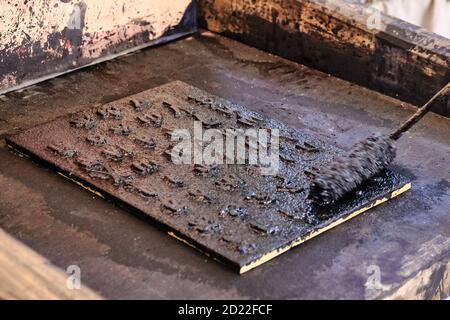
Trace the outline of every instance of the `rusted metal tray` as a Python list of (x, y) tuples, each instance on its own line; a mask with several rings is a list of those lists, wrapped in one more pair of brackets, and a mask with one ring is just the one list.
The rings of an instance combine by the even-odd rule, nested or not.
[[(154, 223), (170, 235), (243, 273), (269, 260), (319, 234), (409, 189), (411, 185), (407, 179), (397, 173), (387, 170), (339, 202), (326, 207), (317, 207), (308, 200), (309, 181), (316, 170), (342, 151), (310, 134), (294, 129), (179, 81), (175, 81), (153, 89), (75, 114), (59, 118), (6, 139), (7, 145), (35, 161), (49, 167), (88, 190)], [(260, 166), (247, 164), (176, 164), (170, 156), (174, 148), (173, 133), (178, 129), (186, 129), (188, 133), (193, 133), (194, 121), (201, 124), (204, 129), (213, 128), (221, 132), (228, 128), (239, 129), (257, 128), (279, 130), (279, 166), (277, 172), (270, 175), (262, 175)]]

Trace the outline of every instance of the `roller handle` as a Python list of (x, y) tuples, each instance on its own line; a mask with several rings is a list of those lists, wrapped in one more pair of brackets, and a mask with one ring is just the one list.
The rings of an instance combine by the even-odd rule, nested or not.
[(431, 108), (435, 100), (445, 95), (450, 89), (450, 83), (449, 83), (438, 92), (427, 102), (412, 116), (390, 135), (391, 140), (398, 140), (404, 132), (408, 130), (422, 118)]

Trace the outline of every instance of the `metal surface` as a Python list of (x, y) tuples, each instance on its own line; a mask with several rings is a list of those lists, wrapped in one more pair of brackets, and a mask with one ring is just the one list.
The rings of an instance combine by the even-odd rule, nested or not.
[[(389, 297), (426, 299), (450, 296), (450, 170), (450, 120), (431, 113), (398, 143), (398, 155), (394, 165), (414, 181), (411, 191), (307, 242), (296, 250), (292, 250), (254, 270), (240, 276), (179, 242), (115, 206), (69, 183), (57, 175), (15, 155), (0, 140), (0, 227), (64, 270), (71, 264), (81, 267), (81, 280), (106, 298), (213, 299), (315, 298), (332, 299), (341, 298), (356, 299)], [(347, 150), (356, 142), (375, 132), (388, 133), (417, 110), (412, 106), (337, 78), (291, 62), (217, 35), (205, 33), (153, 49), (147, 50), (42, 83), (22, 91), (0, 96), (0, 136), (4, 137), (68, 114), (84, 110), (95, 104), (100, 105), (179, 79), (211, 93), (246, 106), (252, 110), (285, 123), (292, 127), (311, 132), (328, 142)], [(365, 285), (371, 275), (369, 266), (379, 266), (382, 288), (370, 291)]]
[[(141, 211), (169, 229), (169, 233), (244, 272), (266, 261), (268, 256), (276, 255), (349, 217), (356, 211), (378, 204), (377, 200), (394, 197), (390, 194), (408, 184), (408, 180), (390, 171), (383, 172), (338, 203), (318, 209), (308, 198), (310, 180), (314, 172), (339, 154), (340, 150), (310, 134), (290, 128), (277, 121), (270, 119), (179, 81), (175, 81), (159, 87), (35, 127), (7, 139), (8, 144), (35, 159), (50, 164), (65, 176), (77, 181), (104, 196)], [(200, 148), (205, 150), (207, 144), (194, 135), (194, 121), (201, 122), (203, 128), (213, 127), (225, 137), (227, 129), (267, 128), (280, 130), (280, 168), (275, 174), (263, 176), (258, 165), (250, 165), (247, 157), (245, 164), (185, 164), (175, 164), (171, 157), (174, 141), (173, 131), (177, 129), (188, 129), (194, 138), (189, 144), (204, 143)], [(248, 144), (266, 142), (246, 140)]]

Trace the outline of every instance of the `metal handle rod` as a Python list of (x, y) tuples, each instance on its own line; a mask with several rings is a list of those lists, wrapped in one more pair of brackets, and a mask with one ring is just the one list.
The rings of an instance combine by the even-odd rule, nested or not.
[(402, 134), (411, 128), (415, 124), (430, 110), (432, 105), (435, 100), (445, 95), (450, 89), (450, 82), (438, 92), (427, 102), (412, 116), (397, 129), (390, 135), (390, 139), (396, 140), (400, 138)]

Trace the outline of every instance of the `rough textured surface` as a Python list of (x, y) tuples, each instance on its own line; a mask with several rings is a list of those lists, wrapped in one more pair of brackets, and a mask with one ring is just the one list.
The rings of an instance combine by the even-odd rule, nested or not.
[(31, 0), (27, 1), (9, 0), (3, 2), (0, 8), (0, 62), (2, 66), (0, 73), (0, 92), (4, 92), (87, 65), (108, 59), (139, 47), (149, 46), (183, 36), (196, 30), (196, 10), (194, 2), (190, 0), (173, 0), (169, 1), (153, 0), (120, 0), (116, 1), (102, 0)]
[[(303, 64), (411, 103), (421, 105), (450, 80), (450, 40), (393, 17), (382, 15), (378, 18), (357, 0), (273, 0), (263, 1), (241, 0), (199, 0), (199, 16), (201, 25), (212, 31), (225, 35), (266, 51)], [(434, 106), (434, 111), (446, 116), (450, 116), (450, 104), (448, 96)]]
[(354, 190), (365, 181), (378, 174), (392, 164), (395, 158), (396, 154), (394, 143), (388, 136), (383, 136), (378, 134), (374, 134), (367, 138), (358, 142), (351, 148), (349, 152), (338, 157), (329, 164), (320, 168), (318, 173), (316, 173), (311, 184), (310, 197), (319, 203), (328, 204), (339, 199), (348, 193)]
[[(318, 139), (314, 135), (290, 128), (283, 124), (179, 81), (174, 81), (159, 87), (41, 125), (7, 138), (7, 144), (41, 164), (53, 167), (58, 173), (95, 191), (99, 195), (152, 219), (171, 233), (242, 273), (264, 262), (266, 256), (295, 245), (361, 209), (374, 206), (377, 200), (393, 197), (392, 193), (404, 187), (410, 182), (400, 175), (392, 172), (383, 172), (366, 184), (354, 189), (354, 194), (339, 203), (318, 208), (308, 197), (310, 181), (313, 172), (326, 166), (341, 150)], [(259, 165), (249, 163), (248, 155), (244, 164), (222, 164), (229, 158), (235, 163), (235, 151), (230, 155), (218, 150), (218, 164), (192, 163), (192, 155), (186, 164), (174, 163), (171, 153), (178, 154), (175, 130), (187, 130), (190, 134), (189, 144), (199, 146), (198, 150), (204, 152), (213, 143), (195, 132), (194, 120), (201, 124), (202, 131), (212, 127), (226, 140), (226, 130), (275, 129), (280, 131), (278, 161), (272, 164), (274, 172), (270, 175), (263, 175)], [(250, 154), (249, 147), (263, 144), (274, 153), (271, 140), (263, 141), (248, 139), (244, 152)]]
[[(72, 264), (80, 265), (82, 281), (107, 298), (378, 298), (389, 295), (429, 298), (449, 296), (450, 228), (450, 174), (448, 165), (450, 157), (450, 127), (448, 119), (432, 114), (399, 141), (396, 167), (413, 180), (413, 189), (404, 195), (330, 231), (246, 274), (239, 276), (159, 231), (90, 193), (75, 187), (57, 175), (13, 154), (4, 145), (0, 150), (0, 226), (63, 269)], [(201, 35), (117, 59), (34, 86), (22, 91), (0, 96), (0, 136), (9, 135), (95, 104), (103, 104), (178, 79), (217, 95), (247, 106), (252, 110), (284, 122), (290, 126), (318, 134), (321, 138), (347, 150), (356, 142), (375, 132), (388, 133), (416, 110), (409, 105), (400, 106), (400, 102), (311, 69), (276, 57), (227, 39), (206, 33)], [(379, 266), (382, 286), (380, 290), (365, 290), (371, 265)]]

